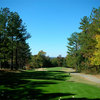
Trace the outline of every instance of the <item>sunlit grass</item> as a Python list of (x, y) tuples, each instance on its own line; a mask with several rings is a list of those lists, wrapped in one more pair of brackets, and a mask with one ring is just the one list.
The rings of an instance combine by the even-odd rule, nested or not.
[(71, 76), (70, 78), (69, 74), (62, 71), (60, 70), (63, 68), (59, 67), (54, 67), (56, 68), (50, 68), (46, 69), (49, 71), (35, 71), (33, 70), (23, 71), (20, 73), (7, 73), (3, 75), (0, 78), (0, 100), (30, 100), (34, 99), (39, 100), (59, 100), (60, 97), (61, 99), (62, 100), (70, 99), (74, 98), (89, 99), (100, 99), (100, 88), (97, 87), (92, 85), (81, 83), (74, 81), (70, 81)]
[(64, 67), (55, 67), (51, 68), (47, 68), (48, 71), (62, 71), (60, 70)]

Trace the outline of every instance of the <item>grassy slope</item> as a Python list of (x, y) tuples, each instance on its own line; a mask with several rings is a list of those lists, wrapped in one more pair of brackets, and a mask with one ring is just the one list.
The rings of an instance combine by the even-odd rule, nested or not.
[(71, 81), (69, 81), (70, 77), (68, 74), (60, 70), (63, 68), (59, 67), (54, 67), (56, 68), (48, 68), (48, 71), (26, 71), (19, 73), (6, 73), (0, 76), (0, 100), (36, 100), (58, 100), (61, 96), (61, 100), (72, 99), (72, 96), (74, 96), (74, 100), (78, 98), (85, 99), (83, 100), (92, 99), (100, 99), (100, 88), (98, 88), (95, 86), (77, 82)]

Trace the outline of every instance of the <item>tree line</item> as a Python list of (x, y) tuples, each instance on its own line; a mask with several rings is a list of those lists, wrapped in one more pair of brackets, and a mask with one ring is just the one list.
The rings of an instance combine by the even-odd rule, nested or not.
[(21, 18), (20, 17), (17, 12), (12, 12), (8, 9), (10, 8), (1, 8), (0, 11), (0, 68), (10, 68), (11, 70), (16, 69), (16, 70), (20, 68), (22, 69), (28, 62), (31, 56), (30, 48), (27, 42), (26, 41), (29, 37), (30, 39), (30, 34), (27, 32), (25, 24), (23, 24), (23, 22)]
[(10, 68), (11, 70), (16, 69), (16, 70), (21, 69), (27, 68), (30, 69), (34, 68), (51, 67), (62, 66), (75, 68), (77, 72), (78, 71), (82, 71), (89, 72), (87, 71), (96, 72), (100, 72), (100, 8), (97, 9), (95, 8), (94, 7), (89, 17), (85, 16), (81, 19), (79, 30), (80, 28), (81, 32), (76, 32), (72, 33), (70, 37), (68, 39), (68, 47), (67, 45), (68, 50), (66, 58), (63, 57), (62, 58), (60, 54), (58, 57), (52, 57), (46, 56), (46, 52), (42, 51), (43, 50), (39, 51), (37, 55), (31, 55), (30, 48), (27, 42), (25, 41), (31, 37), (29, 33), (28, 33), (25, 25), (17, 12), (12, 12), (8, 9), (10, 8), (1, 8), (0, 11), (0, 68)]
[(37, 55), (32, 55), (31, 58), (29, 65), (30, 66), (26, 66), (26, 69), (32, 69), (37, 68), (50, 67), (56, 67), (61, 66), (59, 67), (66, 66), (66, 59), (60, 55), (59, 55), (56, 57), (52, 57), (46, 56), (46, 51), (45, 53), (42, 49), (41, 51), (39, 51)]
[(31, 55), (30, 48), (27, 42), (25, 41), (31, 37), (29, 33), (28, 33), (25, 25), (17, 12), (12, 12), (8, 9), (10, 8), (1, 8), (0, 11), (0, 68), (7, 68), (12, 70), (25, 69), (41, 68), (44, 67), (50, 67), (65, 66), (66, 60), (65, 62), (65, 58), (60, 55), (57, 57), (52, 57), (46, 56), (46, 52), (42, 51), (44, 50), (39, 51), (37, 55)]
[(100, 72), (100, 8), (97, 9), (95, 8), (94, 7), (89, 17), (85, 16), (81, 19), (80, 25), (79, 29), (81, 29), (81, 32), (76, 32), (72, 33), (72, 34), (68, 40), (68, 47), (67, 45), (68, 50), (66, 59), (67, 65), (67, 66), (72, 67), (76, 69), (78, 71), (93, 72), (93, 73), (96, 72)]

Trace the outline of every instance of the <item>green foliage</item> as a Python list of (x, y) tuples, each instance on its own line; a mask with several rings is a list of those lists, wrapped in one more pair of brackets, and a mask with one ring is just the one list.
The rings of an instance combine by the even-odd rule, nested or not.
[(80, 59), (79, 51), (80, 47), (79, 40), (79, 33), (76, 32), (72, 34), (70, 38), (68, 38), (69, 42), (67, 48), (68, 46), (68, 56), (66, 57), (67, 65), (70, 67), (76, 68), (76, 70), (78, 70), (78, 66), (80, 61), (79, 59)]
[(35, 68), (46, 67), (51, 67), (52, 65), (49, 57), (47, 56), (46, 55), (46, 51), (45, 53), (42, 49), (41, 51), (39, 51), (37, 55), (32, 56), (32, 58), (30, 64), (31, 68)]
[[(92, 70), (90, 69), (96, 67), (97, 69), (97, 65), (100, 66), (99, 61), (100, 60), (99, 53), (99, 45), (98, 47), (99, 40), (96, 39), (98, 38), (94, 38), (99, 34), (100, 36), (100, 8), (98, 9), (93, 8), (92, 12), (90, 16), (91, 17), (84, 16), (82, 20), (81, 18), (80, 26), (79, 29), (83, 30), (79, 33), (73, 33), (69, 39), (68, 37), (68, 41), (69, 41), (67, 48), (68, 46), (68, 54), (66, 58), (67, 64), (69, 67), (73, 67), (77, 69), (76, 70), (80, 71), (85, 70), (85, 71)], [(100, 69), (100, 68), (99, 66), (99, 71)], [(98, 54), (98, 58), (97, 56)], [(97, 63), (99, 64), (96, 64)]]
[(57, 62), (57, 58), (51, 58), (51, 60), (50, 60), (54, 68), (55, 67), (58, 65)]
[(31, 56), (30, 67), (33, 68), (47, 67), (60, 67), (58, 66), (63, 67), (65, 66), (66, 68), (66, 60), (63, 56), (62, 58), (60, 54), (58, 57), (52, 57), (46, 56), (46, 52), (45, 52), (41, 50), (42, 51), (38, 51), (40, 52), (36, 55)]
[(57, 64), (58, 66), (62, 66), (63, 64), (63, 56), (62, 58), (60, 54), (57, 58)]
[(8, 67), (12, 69), (10, 70), (21, 68), (23, 68), (24, 65), (28, 63), (28, 59), (29, 59), (31, 54), (30, 51), (29, 46), (26, 42), (26, 39), (30, 38), (30, 35), (27, 33), (26, 28), (17, 12), (12, 12), (7, 8), (1, 8), (0, 11), (0, 67), (6, 68)]

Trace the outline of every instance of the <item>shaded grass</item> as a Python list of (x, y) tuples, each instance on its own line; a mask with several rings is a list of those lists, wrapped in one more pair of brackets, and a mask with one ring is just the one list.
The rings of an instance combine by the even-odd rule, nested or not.
[(47, 70), (49, 71), (33, 71), (35, 70), (29, 71), (24, 71), (20, 73), (13, 73), (9, 72), (7, 73), (3, 73), (0, 78), (0, 100), (36, 100), (58, 100), (61, 96), (61, 100), (73, 99), (72, 98), (72, 96), (74, 96), (74, 100), (77, 99), (81, 100), (81, 99), (85, 100), (94, 99), (100, 99), (100, 88), (98, 88), (94, 86), (86, 84), (74, 82), (75, 81), (69, 81), (70, 77), (68, 74), (62, 71), (61, 72), (61, 67), (57, 67), (53, 68), (49, 68)]

